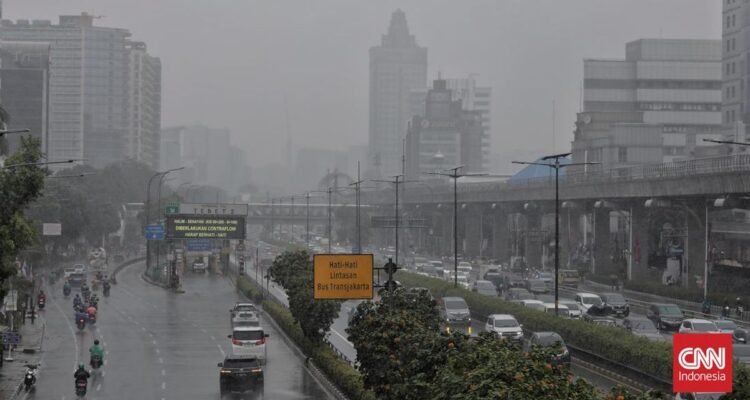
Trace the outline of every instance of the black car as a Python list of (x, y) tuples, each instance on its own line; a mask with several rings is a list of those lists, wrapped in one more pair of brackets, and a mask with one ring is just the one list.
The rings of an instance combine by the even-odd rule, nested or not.
[(535, 347), (557, 347), (557, 351), (553, 354), (549, 360), (549, 362), (557, 365), (563, 365), (570, 368), (571, 360), (571, 356), (561, 336), (555, 332), (534, 332), (525, 344), (524, 351), (529, 351)]
[(659, 330), (666, 330), (677, 331), (684, 320), (684, 316), (680, 308), (676, 304), (660, 303), (654, 303), (649, 306), (647, 313), (647, 317), (652, 320)]
[(227, 393), (237, 392), (241, 393), (261, 389), (263, 385), (263, 370), (259, 360), (255, 358), (235, 358), (229, 356), (222, 362), (218, 363), (218, 367), (221, 367), (220, 374), (220, 392), (222, 397)]
[(600, 296), (603, 302), (611, 311), (611, 312), (617, 316), (628, 317), (630, 313), (630, 309), (629, 305), (627, 301), (621, 294), (617, 293), (602, 293)]

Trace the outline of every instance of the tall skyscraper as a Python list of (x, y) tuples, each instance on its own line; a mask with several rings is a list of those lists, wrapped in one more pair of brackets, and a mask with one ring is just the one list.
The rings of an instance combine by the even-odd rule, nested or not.
[(129, 43), (130, 31), (123, 29), (94, 26), (95, 16), (84, 13), (80, 15), (60, 16), (58, 24), (54, 25), (49, 20), (19, 20), (15, 23), (3, 19), (0, 31), (0, 40), (46, 42), (51, 46), (49, 121), (48, 160), (71, 159), (85, 159), (85, 163), (100, 167), (128, 156), (126, 141), (129, 130)]
[(148, 54), (146, 44), (142, 42), (130, 42), (128, 46), (129, 73), (128, 78), (128, 131), (125, 139), (126, 153), (127, 157), (145, 163), (154, 169), (158, 169), (160, 153), (161, 109), (161, 60)]
[(396, 10), (392, 16), (387, 34), (382, 37), (381, 45), (370, 48), (370, 91), (368, 161), (368, 172), (370, 176), (387, 177), (401, 172), (402, 142), (405, 138), (407, 123), (411, 119), (410, 94), (412, 89), (426, 88), (427, 70), (427, 49), (418, 46), (414, 36), (410, 34), (404, 11)]
[[(715, 139), (721, 137), (721, 43), (716, 40), (670, 39), (642, 39), (627, 43), (625, 60), (584, 59), (584, 109), (578, 116), (572, 149), (573, 163), (588, 161), (601, 163), (591, 168), (607, 168), (640, 164), (668, 162), (695, 156), (707, 145), (702, 139)], [(570, 167), (579, 170), (583, 167)]]
[(481, 140), (482, 144), (482, 153), (481, 170), (485, 171), (489, 169), (489, 154), (491, 138), (491, 88), (477, 86), (474, 73), (467, 78), (453, 79), (447, 79), (447, 88), (451, 91), (453, 100), (457, 101), (461, 101), (461, 105), (464, 110), (478, 112), (480, 116), (483, 131)]
[(750, 33), (750, 20), (746, 17), (750, 11), (750, 4), (742, 0), (722, 0), (722, 42), (721, 46), (722, 56), (722, 120), (724, 127), (724, 132), (728, 139), (739, 141), (744, 141), (750, 138), (750, 134), (747, 130), (747, 125), (750, 121), (750, 110), (747, 105), (750, 101), (750, 92), (747, 88), (750, 81), (750, 74), (748, 70), (747, 60), (750, 55), (750, 41), (744, 38)]

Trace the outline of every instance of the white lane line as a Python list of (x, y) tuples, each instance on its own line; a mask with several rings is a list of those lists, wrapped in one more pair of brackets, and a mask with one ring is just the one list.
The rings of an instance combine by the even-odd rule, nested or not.
[(348, 340), (347, 337), (344, 336), (335, 330), (331, 328), (330, 332), (335, 334), (345, 341), (347, 343), (353, 347), (354, 347), (353, 343)]
[(215, 336), (211, 335), (213, 336), (210, 336), (212, 340), (216, 341), (214, 340), (216, 340)]
[(57, 301), (54, 301), (53, 303), (55, 307), (62, 316), (66, 323), (68, 327), (75, 346), (76, 358), (74, 365), (74, 367), (77, 367), (79, 363), (78, 358), (79, 360), (79, 345), (76, 339), (76, 335), (75, 330), (69, 320), (69, 319), (59, 305)]
[(145, 332), (146, 332), (146, 328), (145, 327), (141, 327), (142, 331)]
[(161, 388), (163, 389), (161, 390), (165, 390), (166, 388), (166, 382), (162, 382)]
[(164, 376), (166, 375), (166, 370), (162, 369), (161, 371), (161, 375)]
[(152, 340), (152, 344), (155, 345), (157, 345), (157, 341), (156, 340)]
[(102, 371), (101, 375), (103, 378), (106, 374), (106, 371)]
[(160, 349), (157, 348), (156, 350), (155, 348), (156, 354), (160, 354)]
[(221, 353), (223, 357), (226, 357), (226, 354), (222, 347), (218, 344), (216, 344), (217, 347)]
[(203, 333), (207, 333), (206, 329), (205, 328), (201, 328), (201, 330)]
[(101, 387), (101, 384), (98, 384), (96, 388), (96, 391), (100, 391)]
[(164, 363), (163, 362), (163, 358), (159, 357), (161, 358), (158, 359), (160, 364)]

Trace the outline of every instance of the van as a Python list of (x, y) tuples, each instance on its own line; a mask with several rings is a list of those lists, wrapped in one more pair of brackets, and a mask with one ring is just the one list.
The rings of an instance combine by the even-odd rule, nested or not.
[(232, 329), (232, 334), (228, 335), (228, 338), (231, 339), (232, 347), (232, 356), (235, 358), (257, 358), (261, 363), (265, 363), (267, 356), (266, 340), (269, 336), (262, 327), (256, 326), (237, 326)]

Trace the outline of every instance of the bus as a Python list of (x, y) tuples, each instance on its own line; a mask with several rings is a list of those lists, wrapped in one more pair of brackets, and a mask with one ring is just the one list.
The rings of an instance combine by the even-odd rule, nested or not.
[(580, 281), (580, 274), (578, 270), (574, 269), (563, 269), (559, 271), (559, 284), (567, 286), (577, 286)]

